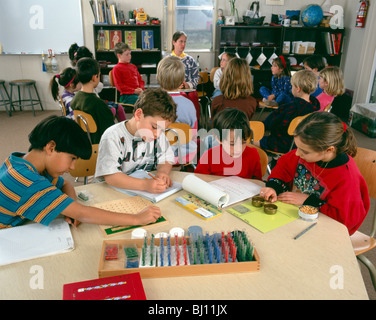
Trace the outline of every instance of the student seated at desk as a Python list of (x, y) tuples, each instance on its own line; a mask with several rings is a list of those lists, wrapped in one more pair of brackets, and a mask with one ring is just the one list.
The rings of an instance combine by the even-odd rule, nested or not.
[[(98, 157), (95, 176), (99, 179), (103, 179), (110, 185), (120, 188), (147, 191), (153, 193), (160, 193), (173, 184), (169, 175), (174, 161), (174, 155), (168, 140), (163, 132), (170, 124), (176, 120), (176, 105), (171, 96), (164, 90), (160, 88), (149, 88), (141, 93), (134, 106), (133, 116), (130, 120), (116, 124), (104, 132), (99, 145)], [(156, 179), (141, 179), (130, 177), (129, 174), (140, 169), (147, 171), (153, 170), (157, 168)]]
[(160, 209), (154, 206), (149, 206), (136, 215), (111, 212), (97, 208), (82, 205), (77, 202), (75, 191), (72, 185), (60, 176), (74, 168), (77, 158), (89, 159), (92, 152), (91, 144), (86, 134), (74, 120), (65, 117), (51, 116), (39, 123), (29, 135), (30, 146), (28, 154), (16, 152), (9, 156), (0, 168), (0, 228), (5, 228), (17, 226), (28, 220), (47, 225), (60, 214), (64, 215), (69, 223), (77, 225), (81, 222), (97, 224), (120, 225), (144, 225), (155, 221), (161, 216)]
[(296, 205), (308, 205), (319, 208), (321, 212), (345, 225), (348, 229), (350, 236), (358, 229), (366, 216), (370, 206), (370, 202), (366, 182), (361, 175), (353, 158), (356, 154), (356, 142), (352, 130), (335, 115), (327, 112), (315, 112), (303, 119), (295, 130), (294, 139), (297, 149), (289, 152), (278, 160), (269, 177), (265, 188), (260, 189), (260, 195), (273, 202), (277, 200)]
[(232, 175), (250, 179), (257, 179), (262, 180), (260, 158), (256, 149), (247, 146), (247, 141), (251, 134), (248, 117), (244, 112), (233, 108), (226, 108), (215, 116), (213, 120), (213, 125), (215, 137), (219, 144), (205, 152), (198, 163), (194, 173), (210, 174), (224, 176), (230, 176)]

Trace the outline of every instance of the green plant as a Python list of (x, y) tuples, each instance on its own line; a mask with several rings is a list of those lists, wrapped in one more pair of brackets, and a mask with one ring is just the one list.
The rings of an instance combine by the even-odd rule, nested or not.
[(236, 14), (237, 20), (238, 21), (239, 21), (239, 17), (237, 8), (236, 7), (236, 0), (229, 0), (231, 9), (231, 16), (235, 16)]

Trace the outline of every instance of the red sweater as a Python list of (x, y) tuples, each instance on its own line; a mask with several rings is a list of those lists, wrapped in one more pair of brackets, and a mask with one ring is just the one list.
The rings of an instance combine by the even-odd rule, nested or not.
[(195, 173), (209, 174), (223, 176), (238, 176), (244, 178), (262, 180), (260, 158), (256, 149), (247, 146), (244, 151), (241, 157), (237, 158), (233, 158), (223, 151), (222, 146), (218, 145), (206, 151), (200, 159), (195, 170)]
[(295, 149), (280, 158), (277, 163), (268, 179), (266, 186), (275, 189), (278, 194), (292, 190), (292, 185), (302, 192), (310, 195), (303, 204), (320, 207), (320, 212), (344, 224), (348, 229), (351, 236), (360, 226), (367, 214), (370, 206), (370, 201), (367, 186), (364, 179), (361, 175), (353, 159), (346, 154), (340, 154), (333, 160), (328, 163), (319, 162), (315, 163), (306, 162), (295, 154)]
[(142, 79), (140, 75), (136, 66), (132, 64), (128, 63), (118, 63), (113, 69), (113, 78), (115, 86), (122, 96), (122, 94), (127, 94), (129, 95), (134, 94), (135, 89), (140, 88), (145, 89), (145, 83)]

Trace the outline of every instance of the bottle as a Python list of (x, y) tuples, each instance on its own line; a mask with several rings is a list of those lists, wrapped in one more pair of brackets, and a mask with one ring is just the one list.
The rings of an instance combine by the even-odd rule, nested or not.
[(55, 56), (55, 55), (54, 53), (51, 61), (52, 71), (52, 72), (56, 74), (57, 72), (58, 74), (58, 64), (57, 60)]
[(51, 54), (51, 50), (49, 49), (48, 51), (48, 55), (45, 63), (47, 72), (50, 73), (52, 72), (52, 63)]
[(45, 72), (47, 71), (46, 66), (46, 58), (44, 54), (44, 51), (42, 51), (42, 71)]

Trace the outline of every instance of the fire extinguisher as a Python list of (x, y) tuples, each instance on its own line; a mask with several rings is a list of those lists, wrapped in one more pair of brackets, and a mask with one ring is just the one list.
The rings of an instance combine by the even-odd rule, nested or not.
[(365, 28), (365, 22), (368, 8), (369, 4), (367, 0), (362, 0), (364, 1), (361, 1), (356, 20), (356, 24), (355, 27)]

